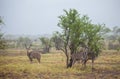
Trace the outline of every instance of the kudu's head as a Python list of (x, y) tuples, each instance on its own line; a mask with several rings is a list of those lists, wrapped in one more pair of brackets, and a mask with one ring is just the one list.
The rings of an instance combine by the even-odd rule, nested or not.
[(27, 51), (27, 55), (30, 51), (30, 47), (32, 46), (31, 43), (28, 47), (25, 43), (25, 47)]

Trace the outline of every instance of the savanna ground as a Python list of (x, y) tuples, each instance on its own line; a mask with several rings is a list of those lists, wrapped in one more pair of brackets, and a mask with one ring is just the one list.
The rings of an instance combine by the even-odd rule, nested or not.
[(0, 79), (120, 79), (120, 52), (112, 51), (103, 51), (100, 55), (95, 61), (94, 68), (95, 68), (93, 72), (91, 70), (91, 61), (87, 62), (87, 67), (84, 71), (82, 68), (82, 65), (80, 63), (76, 63), (72, 68), (66, 68), (65, 57), (64, 53), (60, 52), (52, 52), (48, 54), (42, 54), (41, 62), (40, 64), (36, 61), (38, 60), (34, 60), (32, 64), (30, 63), (28, 58), (26, 54), (26, 51), (18, 50), (6, 50), (7, 53), (2, 53), (0, 56)]

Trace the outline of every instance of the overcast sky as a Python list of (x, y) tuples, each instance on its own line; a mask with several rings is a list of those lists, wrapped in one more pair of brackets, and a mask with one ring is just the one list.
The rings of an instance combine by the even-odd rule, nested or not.
[(98, 23), (102, 24), (105, 23), (107, 27), (109, 27), (111, 28), (115, 26), (120, 26), (120, 0), (0, 0), (0, 15), (5, 23), (3, 30), (5, 34), (27, 34), (31, 35), (46, 34), (51, 34), (55, 31), (57, 31), (61, 30), (57, 25), (59, 19), (57, 17), (63, 14), (63, 9), (69, 10), (70, 8), (75, 9), (81, 14), (83, 15), (86, 14), (89, 16), (93, 23), (98, 24)]

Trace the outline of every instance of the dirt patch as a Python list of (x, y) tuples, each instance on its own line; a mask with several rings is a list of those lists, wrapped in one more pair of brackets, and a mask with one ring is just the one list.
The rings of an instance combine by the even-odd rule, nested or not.
[(108, 71), (104, 70), (102, 71), (97, 71), (97, 74), (100, 79), (109, 79), (107, 78), (112, 79), (120, 79), (120, 71), (110, 71), (106, 70)]
[(0, 79), (8, 79), (6, 78), (13, 79), (20, 79), (18, 75), (19, 74), (14, 74), (10, 72), (8, 73), (2, 73), (4, 72), (0, 73)]
[(48, 72), (46, 73), (42, 72), (44, 73), (39, 73), (35, 75), (36, 74), (32, 74), (28, 72), (16, 73), (9, 72), (7, 73), (1, 72), (0, 75), (0, 79), (7, 79), (5, 78), (12, 79), (36, 79), (34, 78), (39, 79), (120, 79), (120, 71), (111, 71), (99, 70), (95, 70), (95, 71), (88, 73), (83, 73), (85, 74), (81, 73), (75, 73), (77, 74), (73, 73), (52, 73)]

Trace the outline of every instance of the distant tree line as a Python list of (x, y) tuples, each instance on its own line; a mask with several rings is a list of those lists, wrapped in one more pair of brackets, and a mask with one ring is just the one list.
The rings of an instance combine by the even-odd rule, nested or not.
[(106, 40), (109, 40), (108, 49), (111, 49), (118, 50), (119, 52), (120, 48), (120, 27), (116, 26), (112, 28), (112, 30), (111, 28), (109, 33), (106, 37)]

